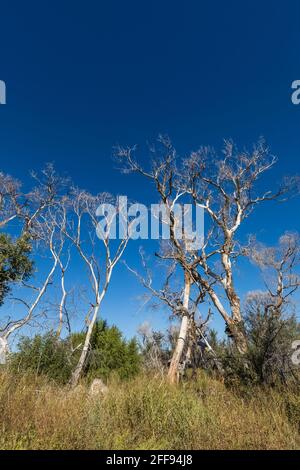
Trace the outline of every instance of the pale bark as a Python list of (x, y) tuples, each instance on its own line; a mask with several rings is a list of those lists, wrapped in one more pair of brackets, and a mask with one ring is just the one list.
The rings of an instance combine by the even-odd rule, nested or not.
[[(247, 339), (244, 331), (240, 300), (234, 281), (234, 263), (241, 254), (236, 237), (241, 225), (259, 203), (280, 198), (288, 192), (291, 184), (295, 185), (297, 180), (286, 180), (277, 192), (267, 191), (259, 196), (254, 196), (256, 180), (276, 163), (276, 158), (270, 154), (268, 149), (262, 139), (249, 151), (239, 151), (232, 142), (226, 141), (223, 151), (224, 155), (219, 158), (210, 148), (202, 148), (197, 152), (192, 152), (179, 169), (176, 164), (176, 151), (168, 138), (160, 136), (159, 141), (163, 148), (163, 159), (158, 152), (150, 170), (145, 171), (134, 158), (135, 148), (118, 148), (117, 155), (123, 163), (125, 171), (137, 172), (153, 181), (163, 203), (169, 208), (171, 251), (164, 256), (159, 255), (161, 259), (173, 260), (192, 276), (194, 282), (208, 294), (214, 305), (225, 321), (227, 334), (234, 342), (241, 355), (247, 352)], [(211, 220), (211, 239), (205, 243), (200, 253), (186, 253), (176, 235), (173, 209), (175, 201), (182, 195), (190, 195), (193, 202), (207, 213)], [(175, 350), (171, 365), (176, 369), (176, 363), (181, 355), (185, 338), (180, 340)], [(184, 333), (188, 328), (188, 319), (183, 314), (181, 328)], [(220, 299), (225, 295), (229, 305), (225, 309)], [(216, 261), (221, 262), (222, 274), (216, 272)], [(170, 369), (169, 374), (173, 377), (174, 371)], [(206, 253), (206, 248), (211, 249), (211, 253)], [(220, 287), (223, 292), (219, 293)]]
[(75, 387), (78, 383), (83, 371), (87, 358), (90, 346), (91, 338), (94, 326), (97, 320), (100, 307), (103, 300), (105, 296), (110, 282), (113, 269), (123, 252), (126, 246), (127, 242), (123, 244), (123, 249), (118, 257), (114, 258), (113, 262), (108, 264), (107, 270), (105, 284), (101, 292), (99, 290), (99, 284), (95, 275), (94, 270), (92, 265), (90, 265), (90, 270), (95, 283), (96, 301), (95, 305), (93, 307), (93, 313), (92, 317), (89, 322), (82, 351), (78, 362), (73, 372), (71, 377), (70, 382), (71, 387)]
[(84, 343), (82, 351), (78, 362), (72, 374), (70, 382), (71, 387), (75, 387), (77, 385), (83, 370), (87, 357), (89, 350), (91, 338), (93, 330), (93, 328), (97, 319), (99, 309), (100, 305), (99, 304), (94, 307), (94, 312), (91, 320), (89, 324)]
[[(11, 335), (17, 330), (29, 323), (33, 316), (34, 312), (37, 308), (41, 301), (48, 287), (51, 282), (52, 278), (57, 266), (57, 260), (54, 261), (45, 280), (43, 284), (40, 288), (34, 288), (38, 293), (33, 302), (29, 305), (25, 300), (17, 299), (25, 305), (28, 311), (25, 317), (19, 320), (9, 322), (3, 330), (0, 339), (3, 344), (8, 344), (8, 340)], [(4, 360), (6, 360), (6, 356), (8, 352), (8, 347), (2, 350), (2, 355), (5, 354)]]
[(0, 365), (6, 364), (7, 356), (9, 351), (7, 339), (0, 337)]
[(90, 346), (91, 337), (95, 323), (96, 323), (101, 303), (107, 291), (111, 276), (114, 265), (109, 263), (106, 267), (107, 268), (105, 284), (100, 294), (99, 288), (100, 288), (98, 280), (92, 263), (88, 261), (88, 260), (81, 250), (80, 248), (79, 250), (83, 258), (86, 262), (89, 268), (94, 285), (94, 290), (96, 294), (96, 302), (93, 308), (93, 313), (92, 317), (89, 322), (82, 351), (78, 362), (73, 372), (71, 377), (70, 382), (71, 387), (75, 387), (78, 383), (83, 371), (87, 358)]
[(236, 310), (235, 310), (232, 302), (230, 303), (231, 309), (232, 317), (227, 314), (226, 310), (219, 297), (214, 290), (207, 281), (201, 279), (214, 305), (223, 318), (226, 324), (228, 336), (232, 338), (235, 344), (237, 349), (240, 354), (244, 354), (247, 352), (248, 348), (246, 336), (243, 330), (243, 326), (240, 311), (240, 303), (238, 298), (238, 305), (236, 305)]
[(181, 361), (188, 336), (189, 326), (189, 300), (190, 296), (191, 282), (189, 274), (185, 272), (185, 284), (184, 288), (183, 309), (184, 312), (182, 317), (179, 335), (175, 349), (172, 358), (168, 373), (168, 380), (172, 385), (178, 381), (178, 370), (180, 362)]
[(67, 292), (65, 286), (65, 273), (64, 269), (61, 269), (61, 288), (62, 292), (61, 299), (59, 306), (59, 323), (56, 334), (57, 334), (57, 337), (59, 337), (61, 333), (63, 325), (63, 319), (66, 302), (67, 296)]
[[(106, 294), (111, 278), (112, 273), (114, 268), (122, 256), (129, 240), (129, 235), (131, 227), (131, 223), (129, 224), (127, 237), (122, 239), (112, 255), (110, 248), (110, 242), (109, 235), (102, 240), (104, 249), (105, 260), (98, 259), (95, 255), (97, 251), (96, 241), (90, 238), (91, 247), (87, 247), (82, 242), (82, 235), (84, 216), (86, 216), (92, 227), (96, 230), (98, 221), (96, 215), (96, 211), (100, 204), (104, 202), (107, 195), (101, 195), (93, 196), (87, 193), (75, 190), (72, 207), (77, 219), (73, 231), (69, 232), (66, 225), (63, 230), (65, 234), (74, 245), (89, 271), (89, 281), (94, 294), (93, 312), (92, 317), (89, 321), (82, 351), (78, 362), (74, 370), (70, 380), (70, 384), (73, 388), (77, 385), (87, 361), (93, 329), (96, 323), (101, 304)], [(100, 273), (104, 267), (105, 278), (102, 284)], [(109, 228), (113, 220), (107, 221)], [(64, 208), (65, 217), (66, 219), (66, 208)]]
[[(6, 328), (5, 333), (1, 336), (7, 340), (12, 333), (26, 324), (30, 321), (35, 310), (39, 304), (47, 289), (50, 283), (57, 266), (57, 260), (55, 259), (43, 284), (40, 288), (37, 289), (38, 293), (35, 299), (31, 305), (29, 305), (23, 301), (23, 304), (27, 306), (28, 312), (26, 316), (22, 319), (18, 321), (13, 321), (10, 326)], [(51, 240), (53, 236), (53, 232), (51, 238)]]

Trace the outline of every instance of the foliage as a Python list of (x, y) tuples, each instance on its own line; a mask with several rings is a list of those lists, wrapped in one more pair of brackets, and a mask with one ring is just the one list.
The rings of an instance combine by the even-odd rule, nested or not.
[(249, 303), (249, 299), (245, 315), (245, 323), (249, 346), (248, 358), (256, 378), (261, 383), (274, 384), (279, 381), (285, 384), (293, 374), (293, 370), (291, 360), (291, 346), (293, 341), (299, 337), (300, 331), (300, 325), (297, 321), (295, 315), (291, 313), (277, 312), (267, 307), (270, 303), (269, 298), (262, 298), (259, 302)]
[(58, 339), (52, 331), (43, 335), (36, 335), (32, 338), (28, 337), (22, 337), (18, 344), (18, 352), (11, 354), (9, 360), (9, 364), (10, 368), (21, 372), (28, 371), (38, 375), (45, 374), (50, 378), (62, 383), (66, 383), (70, 376), (74, 362), (72, 359), (69, 342)]
[(2, 305), (5, 297), (11, 289), (11, 284), (22, 279), (26, 280), (32, 272), (33, 267), (33, 263), (29, 258), (31, 248), (28, 237), (24, 235), (13, 241), (11, 237), (7, 234), (1, 232), (0, 237), (0, 305)]
[(227, 383), (241, 382), (248, 386), (252, 384), (261, 384), (273, 386), (287, 385), (293, 383), (300, 383), (299, 369), (292, 364), (291, 358), (293, 341), (299, 338), (300, 326), (293, 312), (289, 312), (291, 305), (286, 306), (285, 311), (278, 311), (270, 308), (271, 300), (268, 294), (262, 293), (251, 293), (247, 298), (244, 311), (244, 320), (248, 349), (246, 355), (240, 355), (229, 341), (219, 341), (214, 333), (210, 335), (210, 343), (221, 361), (224, 371), (224, 377)]
[[(84, 333), (77, 333), (72, 335), (64, 340), (59, 339), (52, 331), (43, 335), (37, 335), (32, 338), (26, 337), (21, 338), (18, 345), (18, 352), (11, 354), (9, 363), (12, 370), (25, 371), (29, 371), (37, 375), (44, 374), (60, 383), (66, 383), (69, 379), (72, 371), (76, 365), (84, 339)], [(123, 338), (119, 329), (115, 326), (109, 327), (105, 321), (100, 321), (95, 324), (92, 336), (91, 345), (84, 373), (89, 379), (96, 377), (107, 379), (112, 372), (117, 373), (120, 378), (125, 379), (135, 375), (139, 371), (140, 357), (135, 339), (127, 341)]]
[[(125, 379), (135, 375), (139, 371), (140, 359), (137, 343), (135, 339), (127, 341), (123, 338), (121, 331), (114, 325), (109, 327), (103, 319), (95, 323), (91, 339), (90, 349), (85, 366), (85, 374), (90, 378), (97, 377), (108, 378), (113, 370), (120, 378)], [(73, 335), (71, 339), (74, 346), (84, 342), (84, 333)], [(79, 347), (78, 354), (81, 351)]]

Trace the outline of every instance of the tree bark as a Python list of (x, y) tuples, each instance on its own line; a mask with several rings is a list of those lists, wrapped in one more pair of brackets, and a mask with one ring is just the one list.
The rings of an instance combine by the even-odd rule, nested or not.
[(100, 305), (98, 304), (94, 307), (94, 311), (93, 316), (89, 324), (85, 339), (83, 348), (78, 362), (76, 367), (73, 372), (70, 380), (70, 384), (72, 388), (77, 386), (84, 367), (87, 358), (88, 352), (90, 345), (91, 336), (93, 331), (93, 328), (97, 319), (98, 312)]
[[(248, 350), (248, 346), (246, 337), (243, 326), (243, 323), (240, 311), (240, 303), (239, 298), (237, 298), (234, 309), (231, 302), (231, 307), (232, 317), (227, 314), (226, 310), (217, 294), (207, 281), (203, 280), (199, 275), (198, 277), (199, 281), (207, 291), (214, 305), (221, 315), (225, 321), (226, 327), (225, 331), (228, 337), (232, 339), (237, 349), (240, 354), (245, 354)], [(193, 273), (195, 278), (197, 277), (197, 273)]]
[(241, 310), (240, 299), (236, 292), (233, 281), (232, 266), (230, 258), (230, 254), (232, 250), (232, 234), (225, 233), (228, 238), (224, 246), (224, 251), (222, 255), (222, 262), (225, 272), (225, 276), (223, 284), (230, 305), (231, 313), (231, 317), (226, 321), (227, 327), (227, 333), (233, 340), (239, 353), (244, 354), (247, 352), (248, 348), (246, 336), (244, 331)]
[(8, 351), (9, 351), (8, 344), (7, 340), (4, 338), (0, 337), (0, 363), (1, 365), (6, 364)]
[(62, 268), (61, 277), (61, 283), (62, 295), (61, 300), (59, 306), (59, 323), (58, 328), (56, 333), (57, 337), (60, 337), (63, 325), (63, 319), (65, 306), (66, 302), (67, 294), (65, 287), (65, 273), (63, 269)]
[(184, 294), (183, 305), (184, 313), (182, 317), (179, 335), (169, 368), (168, 375), (168, 381), (172, 384), (178, 383), (178, 373), (179, 365), (181, 360), (188, 335), (189, 325), (189, 317), (188, 313), (190, 293), (191, 286), (191, 282), (189, 274), (185, 271), (184, 280), (185, 283), (184, 288)]
[(237, 321), (233, 319), (229, 319), (231, 320), (227, 320), (227, 323), (226, 332), (229, 337), (232, 338), (236, 347), (238, 352), (242, 355), (246, 354), (248, 350), (248, 346), (246, 336), (243, 327), (242, 321)]

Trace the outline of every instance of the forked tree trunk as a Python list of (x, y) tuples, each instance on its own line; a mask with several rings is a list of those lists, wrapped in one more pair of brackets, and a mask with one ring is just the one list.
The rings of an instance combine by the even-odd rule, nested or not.
[(184, 289), (184, 295), (183, 304), (184, 312), (181, 322), (180, 330), (175, 349), (173, 354), (168, 373), (168, 381), (172, 384), (178, 383), (178, 374), (179, 366), (187, 340), (189, 328), (189, 318), (188, 313), (190, 293), (191, 286), (191, 282), (189, 274), (185, 271), (184, 282), (185, 282)]

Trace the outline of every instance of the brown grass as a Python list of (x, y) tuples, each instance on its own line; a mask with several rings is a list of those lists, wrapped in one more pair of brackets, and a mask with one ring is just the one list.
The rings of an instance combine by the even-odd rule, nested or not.
[(251, 390), (245, 395), (226, 389), (223, 384), (209, 378), (204, 374), (200, 374), (197, 381), (172, 388), (162, 380), (144, 376), (140, 376), (128, 382), (119, 383), (116, 379), (110, 382), (108, 395), (104, 398), (89, 396), (87, 388), (84, 384), (71, 391), (64, 387), (49, 383), (46, 379), (29, 376), (17, 376), (1, 371), (0, 378), (0, 410), (1, 416), (0, 449), (167, 449), (300, 449), (299, 426), (299, 415), (300, 405), (299, 396), (291, 392), (280, 393), (275, 391)]

